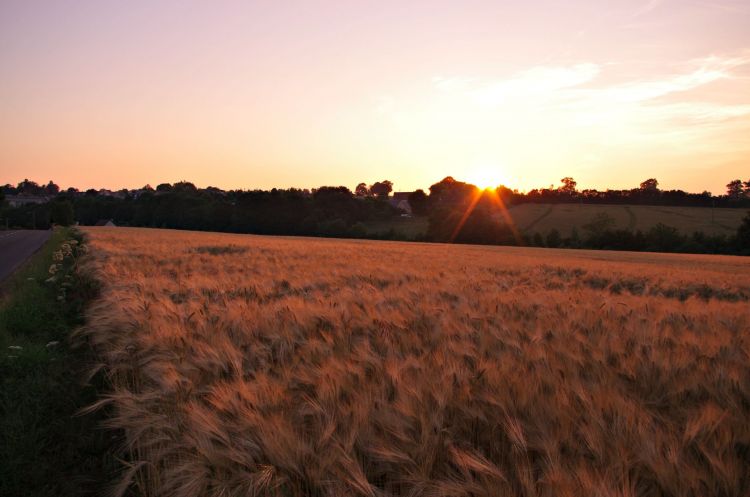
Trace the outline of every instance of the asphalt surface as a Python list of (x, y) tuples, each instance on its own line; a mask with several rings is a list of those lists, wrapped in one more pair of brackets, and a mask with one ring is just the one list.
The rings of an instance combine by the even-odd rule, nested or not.
[(51, 236), (51, 230), (21, 230), (17, 231), (0, 231), (0, 281), (4, 280), (30, 256), (38, 250)]

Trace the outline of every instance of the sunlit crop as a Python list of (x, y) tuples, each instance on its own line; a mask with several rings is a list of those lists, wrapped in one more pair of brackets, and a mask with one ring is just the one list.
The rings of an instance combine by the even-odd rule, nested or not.
[(644, 254), (267, 237), (116, 228), (87, 230), (90, 248), (86, 269), (103, 282), (102, 296), (89, 310), (84, 336), (100, 355), (113, 382), (111, 426), (125, 430), (129, 460), (119, 490), (129, 485), (146, 496), (608, 496), (739, 496), (750, 494), (750, 258)]

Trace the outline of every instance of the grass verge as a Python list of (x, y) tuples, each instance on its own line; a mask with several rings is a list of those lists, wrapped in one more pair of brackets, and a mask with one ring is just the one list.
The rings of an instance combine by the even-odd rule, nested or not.
[[(0, 448), (0, 496), (75, 496), (100, 495), (115, 466), (109, 447), (113, 445), (112, 435), (98, 427), (106, 412), (102, 411), (92, 415), (80, 416), (76, 412), (97, 400), (97, 392), (103, 385), (99, 377), (84, 385), (85, 372), (90, 367), (91, 359), (87, 350), (72, 347), (69, 337), (73, 329), (82, 323), (84, 306), (97, 294), (95, 283), (76, 273), (77, 255), (84, 250), (80, 233), (71, 229), (57, 228), (48, 242), (18, 271), (4, 285), (4, 296), (0, 304)], [(53, 264), (57, 270), (53, 277), (49, 270)]]

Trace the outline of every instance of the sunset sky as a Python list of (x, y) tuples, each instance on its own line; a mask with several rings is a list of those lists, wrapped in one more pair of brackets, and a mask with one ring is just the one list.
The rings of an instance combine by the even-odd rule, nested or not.
[(731, 178), (750, 179), (750, 2), (686, 0), (433, 1), (324, 2), (250, 1), (1, 1), (0, 10), (0, 183), (52, 179), (62, 186), (120, 188), (183, 180), (226, 188), (310, 187), (392, 180), (397, 191), (425, 188), (447, 175), (478, 183), (502, 183), (522, 189), (547, 186), (570, 174), (583, 188), (627, 188), (655, 176), (663, 187), (720, 193)]

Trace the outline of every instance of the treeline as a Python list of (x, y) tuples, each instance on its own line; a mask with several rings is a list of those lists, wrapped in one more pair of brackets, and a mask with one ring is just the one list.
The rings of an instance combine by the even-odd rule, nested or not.
[(636, 188), (621, 190), (606, 190), (602, 191), (594, 189), (577, 190), (577, 183), (572, 177), (566, 177), (561, 180), (562, 185), (558, 187), (551, 186), (546, 189), (534, 189), (526, 193), (513, 192), (512, 202), (517, 204), (524, 203), (576, 203), (599, 204), (653, 205), (674, 206), (719, 207), (750, 207), (750, 180), (744, 181), (737, 179), (730, 181), (726, 186), (726, 194), (715, 196), (707, 191), (700, 193), (690, 193), (680, 190), (660, 190), (658, 181), (653, 178), (645, 180)]
[[(312, 190), (286, 189), (225, 191), (211, 187), (200, 189), (186, 181), (117, 192), (91, 190), (80, 192), (74, 189), (62, 190), (52, 182), (42, 186), (26, 179), (15, 187), (8, 185), (0, 189), (0, 220), (9, 227), (28, 228), (48, 228), (52, 223), (93, 225), (102, 220), (112, 220), (116, 225), (261, 234), (400, 239), (406, 238), (394, 230), (378, 235), (368, 232), (368, 224), (390, 222), (406, 213), (389, 202), (392, 182), (384, 180), (370, 186), (360, 183), (353, 192), (342, 186), (334, 187), (326, 186)], [(506, 213), (509, 206), (526, 202), (564, 202), (625, 203), (660, 203), (680, 198), (694, 199), (698, 197), (712, 199), (709, 205), (729, 207), (750, 207), (750, 182), (733, 181), (728, 186), (727, 196), (713, 197), (708, 194), (676, 194), (659, 190), (657, 181), (651, 178), (629, 193), (606, 191), (594, 195), (591, 190), (578, 191), (573, 178), (563, 178), (561, 187), (555, 189), (533, 190), (525, 195), (501, 186), (493, 190), (482, 190), (473, 185), (448, 177), (431, 186), (428, 193), (418, 190), (408, 195), (408, 206), (414, 215), (428, 217), (428, 232), (417, 237), (418, 241), (628, 250), (742, 254), (750, 252), (750, 222), (747, 218), (735, 235), (727, 236), (700, 233), (686, 234), (666, 225), (658, 225), (646, 232), (614, 229), (612, 220), (601, 217), (590, 220), (581, 231), (564, 236), (554, 230), (548, 233), (518, 233)], [(41, 203), (28, 203), (11, 208), (2, 199), (2, 193), (28, 199), (32, 196), (43, 197)]]
[(357, 198), (345, 187), (322, 187), (311, 192), (296, 189), (261, 191), (239, 191), (225, 192), (218, 189), (197, 189), (192, 183), (181, 182), (159, 190), (145, 188), (136, 195), (126, 194), (121, 196), (103, 195), (93, 190), (82, 194), (65, 191), (58, 193), (51, 201), (41, 204), (28, 204), (7, 210), (5, 215), (10, 226), (29, 228), (47, 228), (53, 223), (66, 225), (78, 222), (83, 225), (93, 225), (102, 220), (112, 220), (117, 226), (131, 226), (282, 235), (340, 236), (363, 236), (367, 233), (363, 223), (390, 219), (401, 212), (376, 197)]
[(558, 248), (578, 248), (620, 250), (750, 255), (750, 211), (734, 235), (712, 235), (699, 232), (684, 234), (675, 228), (662, 224), (658, 224), (646, 232), (614, 228), (615, 221), (607, 213), (599, 213), (582, 226), (582, 233), (575, 230), (565, 237), (557, 229), (544, 233), (521, 233), (516, 230), (507, 212), (507, 206), (516, 201), (515, 193), (507, 189), (481, 190), (473, 185), (448, 177), (431, 187), (429, 196), (420, 191), (413, 194), (423, 212), (430, 217), (426, 240), (456, 243), (531, 246)]
[[(609, 229), (599, 230), (586, 227), (580, 231), (574, 228), (570, 234), (563, 236), (559, 230), (553, 229), (545, 233), (536, 232), (532, 235), (522, 235), (521, 245), (528, 246), (555, 248), (664, 252), (742, 255), (750, 255), (750, 212), (734, 235), (708, 234), (698, 231), (688, 234), (684, 234), (674, 227), (659, 223), (647, 231), (622, 229)], [(510, 233), (506, 231), (501, 245), (517, 245), (516, 241)]]

